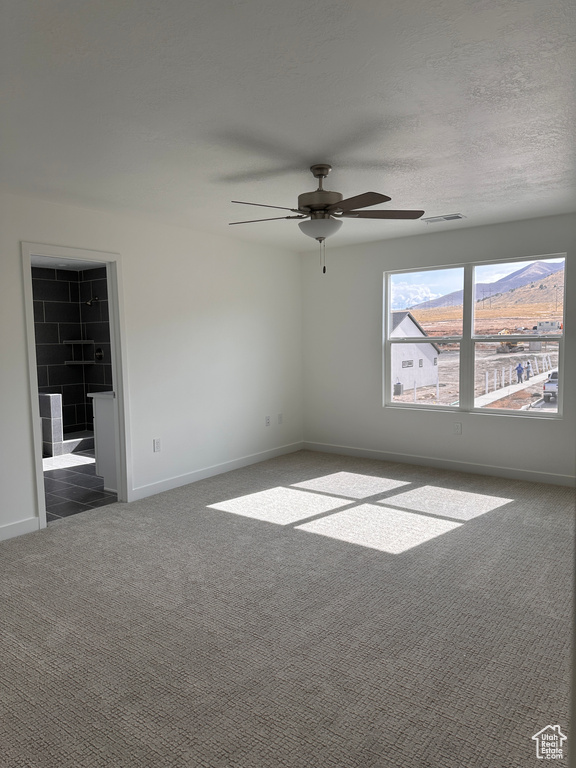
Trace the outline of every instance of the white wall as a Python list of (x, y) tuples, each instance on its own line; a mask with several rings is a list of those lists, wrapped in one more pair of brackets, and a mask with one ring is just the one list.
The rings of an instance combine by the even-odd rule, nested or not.
[[(311, 447), (407, 460), (467, 470), (493, 472), (526, 479), (574, 483), (576, 459), (576, 401), (574, 385), (576, 378), (576, 215), (567, 215), (474, 228), (434, 233), (430, 230), (424, 235), (340, 248), (336, 247), (336, 239), (327, 241), (327, 273), (323, 276), (313, 255), (302, 253), (304, 309), (304, 406), (305, 442)], [(382, 407), (382, 281), (383, 271), (517, 257), (528, 257), (567, 252), (567, 286), (566, 333), (564, 418), (560, 421), (522, 418), (492, 414), (447, 413)], [(453, 435), (453, 421), (462, 422), (462, 436)]]
[[(37, 514), (23, 288), (20, 242), (25, 241), (120, 253), (122, 281), (121, 309), (124, 319), (131, 457), (131, 498), (141, 497), (247, 461), (299, 446), (302, 436), (301, 289), (300, 262), (296, 253), (243, 243), (203, 233), (158, 225), (142, 220), (7, 195), (0, 197), (0, 351), (0, 423), (2, 427), (2, 460), (0, 464), (0, 539), (26, 531)], [(152, 438), (161, 437), (162, 453), (152, 453)], [(273, 417), (271, 427), (265, 427), (265, 415)], [(277, 424), (277, 413), (284, 415), (282, 426)]]

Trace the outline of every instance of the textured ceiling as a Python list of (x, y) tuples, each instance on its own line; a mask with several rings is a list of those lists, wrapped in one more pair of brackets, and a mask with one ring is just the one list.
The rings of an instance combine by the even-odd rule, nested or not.
[(95, 208), (133, 214), (169, 223), (302, 250), (317, 245), (300, 233), (294, 220), (228, 227), (227, 222), (275, 215), (275, 211), (230, 204), (235, 199), (293, 207), (299, 193), (316, 188), (308, 165), (327, 161), (335, 168), (324, 186), (349, 196), (370, 190), (392, 196), (391, 208), (423, 208), (426, 216), (461, 212), (466, 220), (438, 225), (410, 222), (346, 220), (331, 245), (352, 243), (571, 211), (576, 208), (575, 139), (576, 4), (571, 0), (282, 0), (97, 0), (7, 0), (1, 10), (2, 134), (0, 148), (0, 178), (8, 191)]

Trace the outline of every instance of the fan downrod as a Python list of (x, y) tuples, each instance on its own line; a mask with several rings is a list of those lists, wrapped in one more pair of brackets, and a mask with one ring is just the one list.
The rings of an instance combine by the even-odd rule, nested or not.
[(315, 164), (310, 167), (310, 170), (315, 178), (319, 179), (320, 188), (322, 188), (322, 180), (328, 176), (332, 169), (332, 166), (328, 164)]

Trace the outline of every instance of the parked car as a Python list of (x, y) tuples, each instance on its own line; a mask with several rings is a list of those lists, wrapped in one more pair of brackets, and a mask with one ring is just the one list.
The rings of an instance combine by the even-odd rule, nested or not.
[(554, 370), (550, 372), (547, 380), (543, 383), (543, 397), (546, 402), (550, 402), (551, 398), (557, 399), (558, 395), (558, 370)]

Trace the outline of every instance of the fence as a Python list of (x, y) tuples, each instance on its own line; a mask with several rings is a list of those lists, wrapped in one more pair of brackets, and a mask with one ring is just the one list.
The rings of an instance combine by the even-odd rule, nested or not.
[[(485, 371), (485, 395), (492, 391), (519, 383), (517, 377), (515, 366), (509, 365), (508, 368), (504, 367), (494, 369), (492, 372)], [(540, 359), (540, 366), (536, 357), (529, 360), (534, 376), (549, 371), (555, 366), (550, 355), (543, 355)], [(505, 381), (508, 377), (508, 382)], [(491, 390), (491, 384), (493, 385)]]

